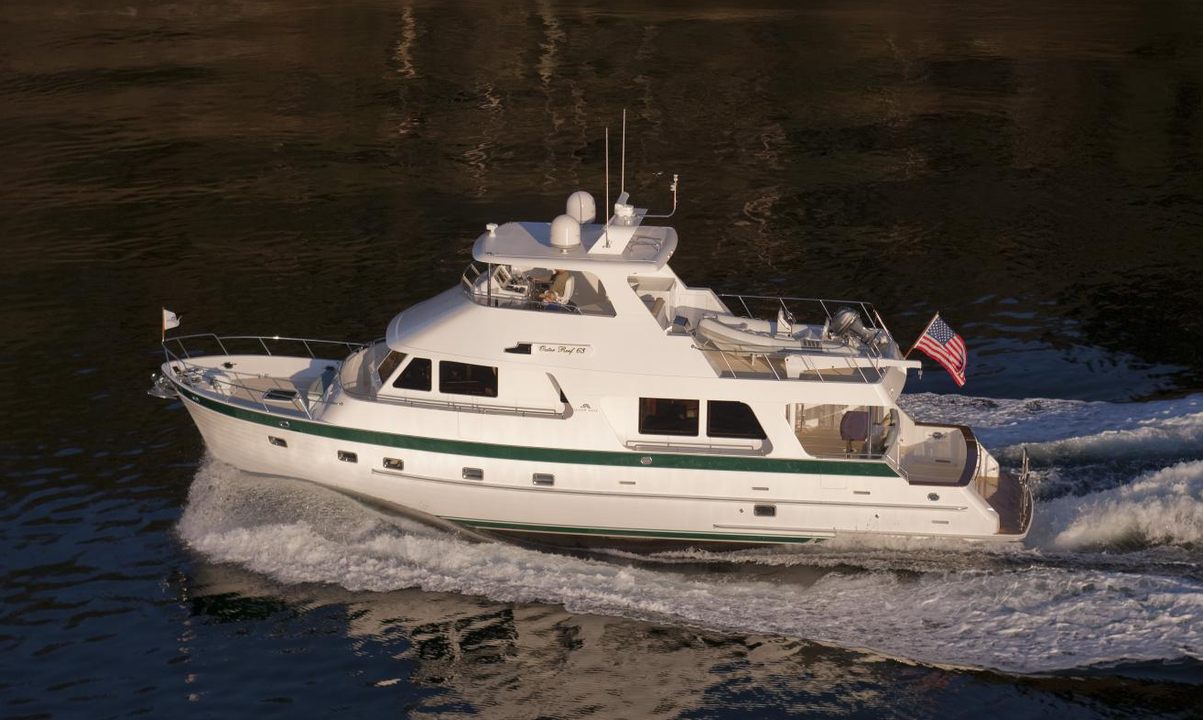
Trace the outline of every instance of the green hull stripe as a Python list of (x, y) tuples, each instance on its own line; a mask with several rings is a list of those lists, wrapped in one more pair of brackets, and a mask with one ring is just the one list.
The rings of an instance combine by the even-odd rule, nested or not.
[(614, 537), (693, 540), (733, 542), (792, 543), (799, 544), (819, 542), (827, 538), (819, 537), (739, 534), (654, 530), (644, 530), (580, 527), (502, 522), (448, 517), (440, 518), (475, 529), (487, 529), (575, 535), (606, 536)]
[[(898, 477), (885, 462), (836, 461), (651, 453), (580, 450), (506, 445), (422, 437), (343, 427), (317, 422), (284, 417), (237, 407), (205, 397), (177, 384), (180, 394), (208, 409), (230, 417), (271, 427), (323, 437), (373, 445), (455, 455), (573, 464), (733, 471)], [(651, 464), (643, 465), (641, 458), (651, 458)]]

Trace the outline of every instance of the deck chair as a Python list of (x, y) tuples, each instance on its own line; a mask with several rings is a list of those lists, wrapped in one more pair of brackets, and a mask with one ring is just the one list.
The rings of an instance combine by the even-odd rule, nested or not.
[(869, 413), (865, 411), (848, 411), (842, 416), (840, 424), (840, 437), (846, 444), (846, 453), (850, 455), (853, 453), (853, 442), (859, 442), (863, 451), (864, 444), (868, 437), (869, 425)]

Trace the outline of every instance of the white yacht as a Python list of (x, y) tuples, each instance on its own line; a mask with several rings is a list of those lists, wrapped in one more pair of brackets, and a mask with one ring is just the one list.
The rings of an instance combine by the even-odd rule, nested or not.
[(677, 233), (620, 194), (609, 218), (598, 222), (593, 197), (581, 190), (554, 221), (490, 224), (473, 245), (473, 261), (457, 285), (394, 316), (383, 339), (367, 343), (205, 335), (169, 337), (154, 394), (180, 398), (216, 458), (246, 471), (299, 478), (382, 503), (432, 524), (481, 535), (554, 545), (654, 549), (805, 543), (847, 534), (1020, 540), (1030, 529), (1032, 503), (1025, 472), (1006, 473), (966, 426), (917, 423), (896, 405), (911, 367), (875, 310), (865, 302), (723, 295), (684, 283), (668, 265), (679, 244)]

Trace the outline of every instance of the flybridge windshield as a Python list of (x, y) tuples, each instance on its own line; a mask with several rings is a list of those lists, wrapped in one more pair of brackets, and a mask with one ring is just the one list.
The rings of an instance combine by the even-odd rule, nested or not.
[(615, 311), (602, 283), (596, 276), (588, 272), (545, 267), (523, 268), (511, 265), (495, 265), (472, 262), (460, 279), (465, 291), (477, 303), (491, 307), (614, 317)]

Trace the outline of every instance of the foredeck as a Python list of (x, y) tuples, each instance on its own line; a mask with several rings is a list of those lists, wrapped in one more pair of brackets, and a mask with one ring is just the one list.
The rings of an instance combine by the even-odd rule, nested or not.
[[(332, 385), (343, 353), (363, 347), (361, 343), (315, 339), (259, 336), (217, 336), (210, 333), (169, 338), (162, 344), (170, 371), (176, 381), (196, 391), (232, 404), (289, 416), (312, 418), (316, 405), (325, 402), (326, 393)], [(253, 348), (260, 352), (245, 352)], [(325, 351), (319, 355), (315, 348)]]

